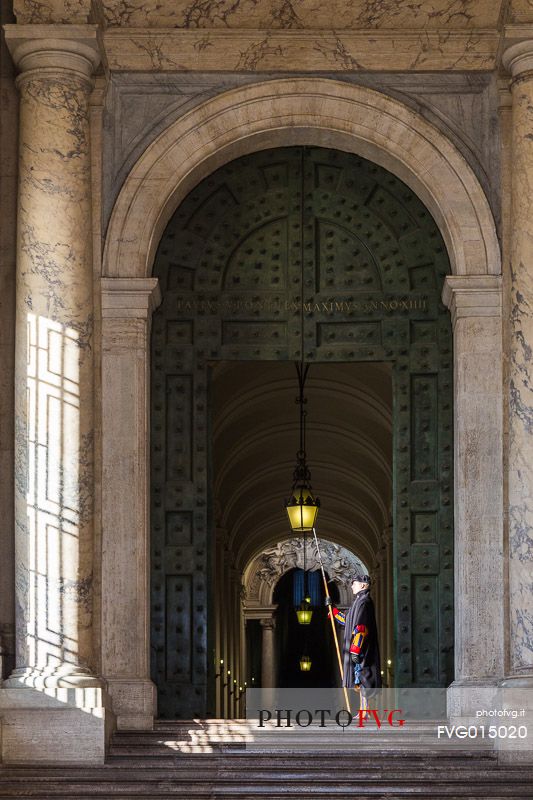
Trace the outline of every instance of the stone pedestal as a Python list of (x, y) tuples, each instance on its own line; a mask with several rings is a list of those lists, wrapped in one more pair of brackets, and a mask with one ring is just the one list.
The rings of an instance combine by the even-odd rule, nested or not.
[(99, 60), (94, 26), (6, 26), (6, 39), (20, 73), (17, 82), (20, 93), (19, 196), (17, 243), (17, 284), (15, 371), (15, 503), (16, 669), (5, 683), (1, 699), (4, 719), (2, 749), (4, 761), (102, 761), (105, 737), (105, 695), (95, 674), (92, 635), (93, 543), (93, 314), (89, 105), (93, 71)]
[(509, 620), (509, 655), (504, 686), (533, 688), (533, 385), (532, 378), (533, 314), (533, 39), (512, 45), (504, 54), (503, 60), (512, 75), (512, 181), (510, 242), (511, 280), (509, 351), (509, 448), (508, 501), (509, 536), (508, 544)]
[[(502, 359), (501, 278), (496, 276), (447, 276), (442, 299), (451, 310), (454, 334), (455, 364), (454, 374), (455, 410), (454, 450), (455, 454), (455, 681), (452, 687), (458, 689), (450, 709), (453, 716), (461, 716), (468, 712), (464, 707), (465, 698), (475, 702), (474, 687), (496, 685), (503, 675), (504, 657), (503, 639), (493, 631), (504, 631), (504, 580), (502, 474)], [(461, 687), (470, 687), (470, 692), (461, 691)]]
[(156, 706), (155, 688), (150, 678), (149, 523), (149, 475), (148, 471), (149, 435), (149, 364), (148, 357), (151, 313), (160, 301), (158, 279), (104, 279), (102, 283), (102, 590), (101, 609), (102, 672), (107, 682), (119, 728), (148, 729), (152, 727)]

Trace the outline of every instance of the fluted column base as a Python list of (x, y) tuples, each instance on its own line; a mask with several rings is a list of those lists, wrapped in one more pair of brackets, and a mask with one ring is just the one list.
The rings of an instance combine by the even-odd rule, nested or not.
[(101, 679), (94, 675), (86, 668), (68, 664), (63, 664), (58, 667), (50, 668), (23, 667), (15, 669), (3, 684), (3, 688), (33, 688), (37, 689), (58, 688), (101, 688), (103, 684)]

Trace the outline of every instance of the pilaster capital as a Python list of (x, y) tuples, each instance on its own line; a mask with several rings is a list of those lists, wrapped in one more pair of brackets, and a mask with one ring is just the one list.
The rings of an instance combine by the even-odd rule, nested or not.
[(141, 319), (146, 320), (150, 318), (152, 313), (162, 301), (158, 278), (101, 278), (101, 306), (103, 319)]
[(244, 602), (243, 609), (243, 613), (246, 620), (257, 620), (261, 622), (265, 619), (274, 619), (275, 612), (278, 607), (278, 604), (266, 605), (259, 605), (253, 602), (253, 601)]
[(511, 74), (513, 81), (527, 79), (533, 80), (533, 30), (528, 30), (529, 38), (516, 42), (510, 44), (504, 51), (502, 57), (502, 62), (505, 69)]
[(470, 276), (448, 275), (445, 280), (442, 295), (442, 301), (450, 309), (453, 328), (459, 319), (470, 317), (500, 317), (502, 312), (502, 281), (501, 276), (489, 275), (474, 275)]
[(40, 24), (16, 25), (4, 25), (6, 42), (16, 66), (20, 72), (17, 82), (19, 86), (31, 77), (41, 78), (51, 74), (69, 73), (85, 81), (90, 88), (92, 84), (91, 78), (100, 61), (100, 50), (96, 25), (44, 25)]

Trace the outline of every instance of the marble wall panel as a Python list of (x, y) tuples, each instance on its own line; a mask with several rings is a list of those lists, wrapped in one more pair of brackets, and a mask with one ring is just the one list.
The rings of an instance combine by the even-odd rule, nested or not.
[(13, 6), (16, 19), (19, 24), (40, 24), (63, 23), (81, 24), (87, 22), (91, 9), (91, 0), (38, 0), (14, 0)]
[(227, 29), (201, 30), (177, 28), (172, 30), (145, 28), (109, 28), (104, 34), (103, 40), (110, 69), (124, 71), (212, 71), (263, 72), (271, 70), (290, 72), (310, 72), (332, 70), (341, 72), (406, 70), (423, 71), (467, 70), (471, 71), (490, 70), (494, 68), (499, 35), (496, 29), (486, 31), (454, 30), (387, 30), (371, 31), (341, 27), (338, 31), (327, 28), (323, 30)]
[(533, 4), (532, 0), (511, 0), (510, 7), (510, 19), (515, 23), (529, 23), (533, 22)]
[(436, 29), (443, 28), (483, 28), (497, 26), (501, 3), (497, 0), (434, 0), (430, 3), (414, 3), (409, 0), (336, 0), (325, 4), (322, 0), (204, 0), (105, 0), (102, 4), (107, 24), (114, 26), (143, 27), (150, 26), (189, 28), (249, 28), (264, 29), (338, 28), (371, 29), (394, 28)]

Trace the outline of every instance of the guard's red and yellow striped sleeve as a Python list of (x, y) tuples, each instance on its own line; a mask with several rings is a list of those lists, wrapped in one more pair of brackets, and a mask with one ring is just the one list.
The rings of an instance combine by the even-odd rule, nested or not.
[(365, 625), (357, 625), (353, 632), (353, 637), (350, 648), (350, 652), (354, 653), (359, 654), (363, 645), (364, 640), (367, 634), (367, 629)]
[[(338, 622), (342, 625), (345, 625), (345, 616), (344, 612), (341, 611), (335, 607), (332, 608), (333, 615), (337, 622)], [(328, 619), (330, 618), (331, 612), (330, 610), (328, 613)]]

